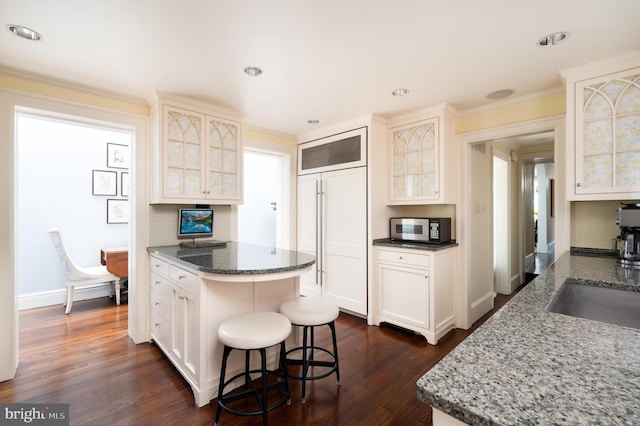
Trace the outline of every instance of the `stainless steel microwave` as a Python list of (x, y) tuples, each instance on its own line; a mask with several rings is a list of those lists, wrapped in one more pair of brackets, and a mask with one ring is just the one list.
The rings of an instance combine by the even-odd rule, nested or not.
[(451, 242), (451, 218), (390, 218), (390, 238), (393, 240), (400, 240), (439, 244)]

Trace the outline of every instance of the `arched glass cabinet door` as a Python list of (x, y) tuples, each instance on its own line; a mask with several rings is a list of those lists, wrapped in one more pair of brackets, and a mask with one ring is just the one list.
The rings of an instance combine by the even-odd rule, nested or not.
[(391, 151), (392, 163), (390, 200), (395, 201), (428, 199), (437, 197), (438, 191), (438, 120), (435, 118), (391, 129)]
[(208, 164), (208, 171), (207, 198), (222, 199), (233, 199), (239, 197), (238, 160), (240, 155), (238, 145), (239, 131), (239, 127), (237, 123), (216, 118), (211, 117), (207, 117)]
[(640, 188), (640, 69), (632, 73), (605, 77), (584, 82), (577, 87), (578, 103), (582, 126), (577, 128), (576, 158), (576, 193), (628, 192)]
[(204, 183), (202, 179), (202, 142), (204, 122), (203, 115), (180, 109), (166, 107), (165, 112), (166, 133), (165, 186), (164, 196), (169, 198), (182, 197), (190, 198), (195, 197), (201, 197), (204, 189)]

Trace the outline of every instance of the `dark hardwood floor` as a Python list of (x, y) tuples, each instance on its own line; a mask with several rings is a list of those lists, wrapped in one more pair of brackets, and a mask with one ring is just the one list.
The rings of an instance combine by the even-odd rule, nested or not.
[[(70, 403), (70, 425), (197, 425), (212, 424), (215, 414), (215, 405), (196, 406), (189, 386), (153, 343), (134, 344), (127, 335), (127, 305), (116, 306), (107, 298), (75, 302), (71, 315), (64, 315), (63, 306), (44, 307), (20, 312), (20, 365), (15, 379), (0, 383), (0, 403)], [(495, 302), (496, 307), (469, 330), (453, 330), (435, 346), (429, 345), (423, 337), (391, 326), (368, 327), (365, 320), (341, 313), (336, 324), (340, 357), (341, 385), (337, 387), (335, 375), (308, 384), (306, 404), (300, 404), (300, 382), (292, 380), (292, 404), (281, 406), (269, 413), (270, 424), (278, 425), (431, 425), (431, 408), (416, 399), (416, 381), (511, 297), (497, 295)], [(259, 417), (239, 417), (223, 412), (220, 425), (245, 425), (262, 424)], [(316, 341), (329, 343), (328, 327), (317, 331)]]

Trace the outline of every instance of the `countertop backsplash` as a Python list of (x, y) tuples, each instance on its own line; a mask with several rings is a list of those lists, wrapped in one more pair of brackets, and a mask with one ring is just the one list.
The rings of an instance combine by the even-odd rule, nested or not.
[[(150, 206), (149, 225), (149, 246), (162, 246), (180, 244), (177, 237), (178, 217), (178, 210), (187, 206), (183, 205), (177, 205), (155, 204)], [(227, 205), (212, 205), (214, 212), (214, 220), (213, 239), (223, 241), (231, 240), (231, 232), (230, 228), (231, 218), (231, 207)], [(193, 207), (192, 204), (187, 207)]]

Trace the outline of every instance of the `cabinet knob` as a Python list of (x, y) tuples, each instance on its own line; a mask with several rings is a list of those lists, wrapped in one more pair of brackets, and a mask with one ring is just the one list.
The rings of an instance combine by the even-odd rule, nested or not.
[(156, 286), (160, 284), (160, 281), (155, 281), (155, 284)]
[(403, 257), (401, 256), (399, 256), (399, 260), (403, 260)]
[(160, 303), (159, 302), (155, 302), (155, 306), (159, 306)]
[(159, 327), (160, 323), (155, 323), (154, 325), (156, 328)]
[(162, 265), (159, 264), (155, 264), (155, 268), (158, 268)]
[(185, 279), (186, 277), (186, 275), (179, 275), (178, 278), (180, 280)]
[(581, 183), (577, 183), (577, 186), (580, 187), (581, 187)]

